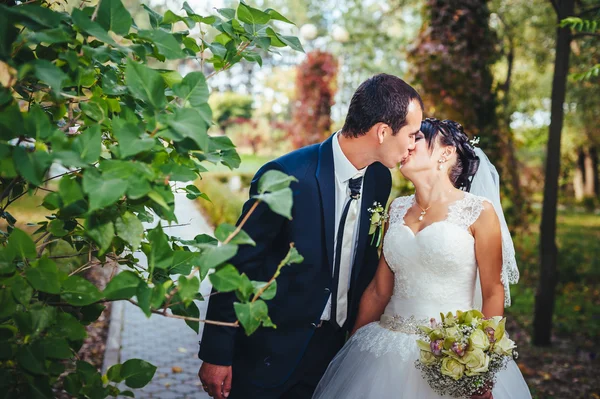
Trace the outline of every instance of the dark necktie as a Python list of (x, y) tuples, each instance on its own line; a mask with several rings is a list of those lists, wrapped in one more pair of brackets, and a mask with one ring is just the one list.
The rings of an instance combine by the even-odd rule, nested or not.
[(353, 252), (353, 241), (356, 222), (358, 218), (358, 203), (363, 177), (361, 176), (349, 180), (350, 197), (347, 201), (344, 207), (339, 224), (336, 243), (333, 282), (331, 322), (341, 328), (344, 324), (347, 318), (348, 308), (348, 295), (350, 274), (352, 266), (351, 264)]

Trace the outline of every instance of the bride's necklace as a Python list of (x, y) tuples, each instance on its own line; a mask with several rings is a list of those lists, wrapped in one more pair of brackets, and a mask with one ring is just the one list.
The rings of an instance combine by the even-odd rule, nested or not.
[(418, 219), (420, 221), (422, 221), (423, 220), (425, 216), (427, 211), (431, 208), (431, 205), (425, 209), (422, 208), (417, 201), (417, 206), (421, 209), (421, 213)]

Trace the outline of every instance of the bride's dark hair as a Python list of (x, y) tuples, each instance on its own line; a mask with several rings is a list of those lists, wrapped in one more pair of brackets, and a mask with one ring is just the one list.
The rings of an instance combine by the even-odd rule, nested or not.
[(449, 175), (452, 182), (455, 187), (465, 191), (470, 191), (471, 183), (473, 177), (477, 171), (480, 163), (479, 157), (475, 153), (474, 148), (471, 144), (468, 137), (459, 123), (451, 120), (440, 120), (433, 118), (426, 118), (421, 125), (421, 132), (423, 132), (429, 148), (432, 149), (438, 135), (440, 138), (440, 143), (445, 146), (452, 146), (456, 147), (457, 157), (457, 161), (450, 171)]

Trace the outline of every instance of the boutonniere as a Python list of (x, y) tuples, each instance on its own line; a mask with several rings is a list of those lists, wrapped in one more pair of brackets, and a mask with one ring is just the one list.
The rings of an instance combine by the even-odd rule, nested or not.
[(389, 216), (385, 211), (385, 208), (377, 201), (373, 203), (372, 207), (368, 208), (368, 212), (371, 214), (370, 219), (370, 224), (369, 235), (372, 235), (371, 245), (373, 245), (376, 239), (376, 246), (379, 247), (383, 233), (383, 227)]

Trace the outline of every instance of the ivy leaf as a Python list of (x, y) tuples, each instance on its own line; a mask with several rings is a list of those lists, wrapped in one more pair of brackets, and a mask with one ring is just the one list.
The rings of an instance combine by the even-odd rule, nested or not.
[(143, 226), (141, 222), (134, 214), (130, 212), (126, 212), (120, 217), (115, 221), (115, 225), (118, 236), (122, 238), (131, 245), (131, 250), (136, 251), (140, 245), (143, 237), (144, 231)]
[(157, 268), (160, 269), (167, 269), (172, 264), (173, 256), (173, 251), (168, 242), (168, 240), (160, 225), (149, 231), (147, 235), (147, 239), (150, 245), (144, 247), (143, 249), (148, 258), (148, 264), (151, 269)]
[(15, 228), (9, 237), (8, 245), (7, 250), (11, 256), (11, 260), (15, 258), (22, 259), (31, 258), (35, 258), (37, 255), (35, 244), (29, 235), (22, 230)]
[(77, 275), (72, 275), (65, 280), (62, 284), (62, 289), (61, 298), (71, 305), (78, 306), (84, 306), (95, 302), (101, 299), (102, 295), (95, 285), (82, 277)]
[(289, 187), (292, 182), (297, 182), (298, 180), (294, 177), (277, 170), (269, 170), (263, 174), (258, 183), (257, 191), (261, 194), (268, 192), (273, 192), (277, 191), (282, 190)]
[(55, 337), (50, 338), (44, 338), (40, 343), (43, 350), (44, 356), (49, 358), (56, 359), (68, 359), (73, 356), (73, 352), (70, 347), (66, 339)]
[(128, 10), (125, 8), (120, 0), (102, 0), (99, 7), (97, 17), (97, 21), (106, 31), (111, 30), (117, 34), (123, 36), (127, 35), (132, 23), (132, 18)]
[(139, 37), (150, 41), (156, 45), (158, 52), (168, 59), (178, 59), (183, 58), (186, 56), (181, 49), (181, 45), (172, 34), (158, 29), (156, 30), (142, 30), (138, 32)]
[(42, 357), (41, 351), (37, 350), (31, 345), (24, 345), (19, 348), (17, 352), (16, 359), (19, 365), (31, 373), (37, 375), (45, 373), (46, 369), (43, 356)]
[(75, 8), (72, 12), (72, 18), (74, 23), (84, 32), (91, 36), (93, 36), (106, 43), (116, 47), (120, 47), (117, 44), (108, 33), (101, 25), (96, 22), (91, 20), (82, 10)]
[(125, 74), (125, 81), (127, 86), (132, 94), (140, 99), (149, 103), (156, 108), (161, 108), (165, 106), (164, 81), (159, 72), (138, 63), (128, 58), (127, 60)]
[(238, 319), (244, 328), (247, 335), (250, 335), (257, 330), (263, 320), (270, 320), (268, 317), (268, 308), (265, 302), (261, 300), (255, 301), (257, 302), (243, 304), (238, 302), (234, 303), (235, 312)]
[(63, 220), (59, 219), (56, 219), (49, 222), (47, 230), (51, 234), (56, 237), (63, 237), (69, 233), (68, 231), (64, 229), (65, 224)]
[(16, 310), (17, 305), (13, 297), (12, 292), (12, 287), (7, 287), (0, 290), (0, 319), (3, 319), (12, 315)]
[(192, 276), (189, 280), (185, 275), (181, 275), (178, 280), (178, 285), (179, 289), (178, 293), (186, 307), (192, 302), (196, 295), (199, 291), (200, 286), (200, 282), (197, 276)]
[(143, 360), (137, 359), (129, 359), (121, 365), (120, 375), (122, 379), (124, 379), (127, 386), (131, 388), (141, 388), (147, 385), (153, 377), (157, 368), (153, 365)]
[(28, 307), (33, 294), (33, 289), (25, 279), (18, 274), (15, 274), (11, 280), (11, 285), (14, 297), (16, 301), (17, 301), (26, 307)]
[(102, 255), (109, 249), (115, 234), (114, 229), (113, 223), (109, 221), (108, 222), (104, 222), (97, 220), (94, 218), (88, 218), (85, 223), (86, 233), (89, 237), (93, 239), (98, 245), (100, 249), (99, 254)]
[(28, 152), (24, 147), (14, 147), (13, 155), (17, 171), (28, 181), (37, 186), (41, 186), (43, 183), (43, 179), (52, 162), (50, 155), (47, 152), (43, 151)]
[(48, 85), (51, 89), (57, 93), (60, 93), (64, 81), (68, 80), (68, 76), (59, 68), (47, 60), (39, 59), (33, 62), (35, 76), (41, 81)]
[(42, 256), (38, 261), (33, 263), (32, 266), (25, 271), (25, 277), (35, 290), (52, 294), (59, 294), (61, 286), (57, 265), (52, 260)]
[(56, 334), (60, 336), (64, 336), (68, 339), (74, 341), (79, 341), (84, 339), (87, 335), (86, 329), (75, 317), (68, 313), (60, 312), (56, 317)]
[(237, 254), (238, 246), (234, 244), (229, 243), (224, 245), (220, 246), (205, 245), (201, 254), (200, 261), (204, 269), (204, 267), (208, 269), (213, 268), (227, 261), (232, 258)]
[(213, 273), (209, 275), (209, 279), (215, 289), (220, 292), (230, 292), (236, 290), (242, 282), (242, 278), (239, 272), (232, 264), (227, 264), (220, 267)]
[(96, 210), (105, 208), (117, 202), (125, 193), (128, 187), (128, 181), (116, 178), (107, 178), (101, 175), (95, 169), (90, 169), (85, 172), (83, 178), (83, 191), (88, 194), (89, 200), (89, 211), (92, 212)]
[(173, 92), (185, 102), (189, 102), (192, 107), (197, 107), (207, 103), (209, 92), (205, 77), (203, 73), (198, 71), (189, 73), (185, 76), (181, 82), (173, 86)]
[(89, 164), (97, 161), (100, 156), (101, 150), (101, 130), (99, 124), (93, 124), (91, 127), (85, 130), (78, 135), (73, 142), (72, 149), (76, 154), (79, 154), (80, 158), (84, 163)]
[(270, 193), (262, 194), (254, 196), (253, 198), (261, 200), (265, 202), (269, 207), (272, 211), (291, 220), (292, 216), (293, 192), (290, 188), (288, 188)]
[(77, 179), (73, 178), (69, 176), (65, 176), (60, 179), (59, 186), (59, 193), (63, 203), (64, 207), (66, 207), (73, 203), (74, 203), (85, 198), (81, 187)]
[(278, 12), (277, 11), (270, 8), (269, 8), (264, 11), (264, 12), (268, 14), (273, 20), (278, 20), (289, 24), (296, 25)]
[(137, 291), (137, 288), (142, 280), (140, 278), (137, 274), (131, 271), (122, 271), (115, 276), (107, 285), (103, 293), (104, 298), (108, 300), (112, 300), (129, 299), (135, 295)]
[[(217, 227), (215, 233), (215, 237), (221, 242), (225, 242), (229, 235), (235, 231), (236, 227), (230, 224), (222, 224)], [(230, 243), (235, 244), (246, 244), (254, 246), (256, 245), (255, 241), (245, 232), (241, 230), (231, 239)]]
[(254, 25), (263, 25), (267, 23), (271, 20), (271, 16), (264, 12), (249, 6), (242, 1), (241, 1), (239, 7), (238, 5), (237, 13), (239, 20), (246, 23)]
[(160, 134), (166, 138), (170, 138), (176, 141), (180, 141), (186, 138), (190, 138), (199, 145), (202, 150), (207, 151), (209, 144), (209, 137), (207, 133), (207, 128), (208, 126), (203, 116), (197, 109), (191, 108), (177, 108), (174, 114), (167, 115), (166, 121), (171, 130)]
[(119, 118), (115, 118), (112, 120), (113, 132), (119, 143), (118, 145), (120, 157), (125, 158), (150, 150), (156, 143), (155, 139), (148, 137), (140, 138), (140, 135), (145, 136), (144, 132), (132, 123)]
[(236, 13), (235, 9), (229, 8), (221, 8), (216, 11), (227, 19), (230, 20), (234, 18)]

